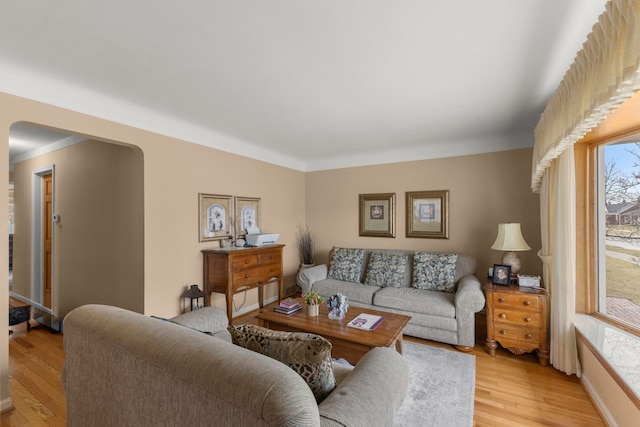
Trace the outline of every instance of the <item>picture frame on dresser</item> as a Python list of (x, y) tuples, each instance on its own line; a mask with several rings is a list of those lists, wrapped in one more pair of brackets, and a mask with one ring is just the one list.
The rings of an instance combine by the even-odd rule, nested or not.
[(435, 191), (424, 191), (406, 192), (406, 237), (449, 239), (449, 190), (439, 190)]
[(260, 211), (261, 199), (253, 197), (235, 197), (235, 237), (241, 239), (246, 236), (248, 227), (260, 227)]
[(377, 193), (375, 194), (359, 194), (359, 236), (376, 237), (386, 237), (395, 238), (395, 193)]
[(229, 195), (222, 195), (203, 193), (199, 193), (199, 242), (213, 241), (225, 239), (232, 237), (233, 227), (233, 196)]
[(511, 281), (511, 267), (507, 265), (494, 264), (493, 269), (492, 284), (507, 286), (509, 286)]

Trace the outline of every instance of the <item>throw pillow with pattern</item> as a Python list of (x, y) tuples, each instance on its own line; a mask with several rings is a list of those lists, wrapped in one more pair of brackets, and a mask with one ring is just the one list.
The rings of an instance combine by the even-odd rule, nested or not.
[(365, 284), (369, 285), (380, 286), (401, 287), (403, 282), (408, 257), (406, 255), (386, 253), (374, 252), (369, 259), (365, 281)]
[(336, 248), (331, 260), (328, 274), (328, 278), (332, 279), (345, 281), (355, 283), (360, 283), (360, 279), (362, 271), (362, 266), (364, 258), (364, 249)]
[(452, 293), (455, 289), (455, 281), (457, 254), (443, 254), (416, 252), (414, 255), (414, 261), (413, 278), (412, 287), (419, 289), (424, 289), (436, 291), (440, 291)]
[(332, 366), (331, 351), (332, 345), (329, 341), (318, 335), (300, 332), (289, 332), (275, 331), (259, 326), (245, 324), (247, 325), (233, 325), (228, 327), (233, 343), (277, 360), (285, 364), (291, 368), (303, 378), (309, 386), (319, 404), (336, 386)]

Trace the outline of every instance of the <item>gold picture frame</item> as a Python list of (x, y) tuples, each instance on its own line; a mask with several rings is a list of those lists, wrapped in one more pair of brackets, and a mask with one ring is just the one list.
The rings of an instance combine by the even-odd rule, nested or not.
[(244, 238), (247, 233), (246, 231), (247, 227), (260, 227), (260, 210), (261, 198), (244, 197), (235, 197), (235, 233), (236, 238)]
[(395, 238), (395, 193), (380, 193), (376, 194), (359, 194), (359, 236), (376, 237), (386, 237)]
[(406, 237), (449, 239), (449, 190), (439, 190), (437, 191), (428, 191), (406, 192)]
[(232, 237), (233, 227), (233, 196), (227, 195), (217, 195), (213, 194), (199, 193), (199, 242), (213, 241), (225, 239)]

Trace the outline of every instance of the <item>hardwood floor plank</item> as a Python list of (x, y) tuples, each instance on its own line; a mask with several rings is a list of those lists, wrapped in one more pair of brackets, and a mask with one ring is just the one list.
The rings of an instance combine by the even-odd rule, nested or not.
[[(541, 367), (535, 355), (516, 356), (501, 348), (497, 348), (495, 357), (490, 356), (486, 351), (483, 338), (478, 337), (477, 343), (470, 353), (476, 357), (476, 368), (474, 426), (478, 427), (605, 426), (576, 376), (568, 376), (550, 367)], [(0, 427), (19, 426), (64, 426), (66, 419), (66, 404), (60, 378), (64, 357), (62, 334), (52, 332), (46, 327), (35, 325), (28, 333), (25, 328), (16, 327), (9, 340), (11, 398), (15, 409), (0, 414)], [(405, 340), (455, 351), (451, 345), (405, 336)], [(255, 311), (234, 319), (234, 324), (259, 324)]]

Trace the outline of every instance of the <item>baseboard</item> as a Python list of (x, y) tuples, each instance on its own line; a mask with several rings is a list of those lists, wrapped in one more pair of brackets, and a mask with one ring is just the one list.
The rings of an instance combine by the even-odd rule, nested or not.
[(596, 409), (603, 420), (608, 427), (616, 427), (618, 426), (614, 418), (607, 408), (597, 392), (591, 384), (587, 376), (583, 372), (580, 378), (579, 377), (581, 383), (587, 394), (593, 403)]
[[(255, 304), (245, 307), (244, 307), (239, 310), (234, 312), (233, 317), (238, 317), (255, 310), (259, 310), (259, 303), (255, 303)], [(278, 298), (279, 297), (275, 296), (270, 298), (266, 298), (264, 301), (264, 305), (270, 304), (270, 303), (278, 301)]]
[(8, 398), (1, 401), (0, 402), (0, 412), (4, 412), (10, 410), (14, 408), (11, 398)]

